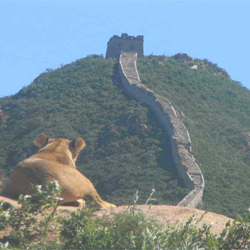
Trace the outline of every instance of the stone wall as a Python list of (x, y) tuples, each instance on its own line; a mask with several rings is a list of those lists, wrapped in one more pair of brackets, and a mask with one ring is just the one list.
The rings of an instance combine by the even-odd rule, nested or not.
[(110, 39), (107, 46), (106, 57), (107, 58), (114, 58), (119, 59), (121, 52), (134, 52), (138, 53), (138, 57), (143, 57), (143, 36), (135, 36), (137, 37), (126, 35), (128, 34), (124, 33), (120, 37), (116, 35), (115, 35), (111, 38)]
[(129, 96), (147, 105), (155, 114), (159, 122), (171, 140), (172, 146), (172, 151), (174, 162), (179, 174), (184, 181), (185, 185), (191, 192), (178, 203), (179, 206), (194, 207), (202, 200), (204, 185), (204, 178), (191, 152), (191, 140), (187, 129), (183, 123), (178, 117), (174, 108), (168, 100), (156, 94), (141, 83), (136, 64), (137, 60), (137, 53), (125, 52), (120, 54), (118, 66), (120, 79), (124, 89)]

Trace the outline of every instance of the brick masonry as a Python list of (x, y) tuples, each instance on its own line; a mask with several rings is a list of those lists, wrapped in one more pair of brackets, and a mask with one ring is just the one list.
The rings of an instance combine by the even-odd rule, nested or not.
[(129, 36), (128, 34), (124, 33), (120, 37), (116, 35), (115, 35), (111, 38), (110, 39), (107, 46), (106, 57), (107, 58), (114, 58), (119, 59), (120, 54), (123, 52), (134, 52), (138, 53), (138, 57), (143, 57), (143, 36)]
[(121, 82), (124, 89), (129, 96), (147, 105), (155, 114), (159, 122), (171, 140), (172, 146), (172, 151), (174, 162), (179, 174), (184, 181), (185, 185), (191, 192), (179, 202), (177, 206), (196, 207), (198, 203), (200, 203), (202, 199), (205, 182), (201, 171), (199, 167), (196, 163), (191, 151), (191, 140), (188, 131), (186, 127), (177, 115), (175, 110), (169, 101), (154, 92), (141, 83), (137, 68), (137, 57), (138, 53), (134, 52), (121, 52), (119, 56), (118, 70)]

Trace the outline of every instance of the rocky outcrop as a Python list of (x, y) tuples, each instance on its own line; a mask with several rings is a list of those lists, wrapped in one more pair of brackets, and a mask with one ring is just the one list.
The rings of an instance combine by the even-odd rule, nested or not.
[(196, 65), (194, 65), (189, 68), (193, 70), (198, 70), (198, 66)]
[[(175, 226), (179, 225), (184, 224), (193, 216), (198, 219), (197, 227), (202, 228), (204, 223), (211, 225), (211, 232), (216, 234), (220, 234), (225, 227), (225, 225), (228, 221), (233, 222), (233, 219), (222, 215), (211, 212), (190, 208), (173, 206), (165, 205), (151, 205), (149, 210), (149, 205), (136, 205), (136, 212), (143, 212), (147, 216), (157, 221), (164, 229), (170, 225), (168, 224)], [(109, 216), (113, 216), (118, 213), (123, 213), (129, 210), (129, 206), (120, 206), (115, 208), (109, 209), (103, 209), (95, 211), (95, 215), (100, 218)], [(18, 201), (4, 197), (0, 196), (0, 202), (3, 201), (3, 210), (12, 209), (19, 209), (20, 205)], [(70, 216), (72, 212), (76, 212), (79, 211), (79, 207), (67, 206), (58, 206), (57, 211), (59, 216)], [(0, 233), (0, 238), (7, 234), (3, 229)]]
[(169, 101), (154, 92), (141, 83), (136, 64), (137, 60), (137, 53), (122, 52), (120, 55), (118, 66), (120, 79), (124, 89), (129, 96), (145, 104), (154, 112), (159, 122), (171, 140), (172, 146), (172, 152), (175, 165), (186, 186), (191, 192), (179, 202), (178, 206), (194, 207), (202, 200), (204, 185), (204, 178), (191, 152), (191, 140), (187, 129), (183, 123), (179, 118), (175, 110)]

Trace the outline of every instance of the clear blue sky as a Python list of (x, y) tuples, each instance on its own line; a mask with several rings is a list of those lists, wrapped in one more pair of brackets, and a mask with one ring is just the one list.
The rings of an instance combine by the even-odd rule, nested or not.
[(130, 35), (144, 35), (144, 49), (145, 55), (153, 54), (170, 56), (179, 53), (186, 53), (194, 58), (207, 59), (223, 68), (231, 75), (232, 79), (240, 82), (250, 90), (250, 69), (249, 65), (250, 53), (250, 34), (249, 30), (250, 20), (250, 1), (221, 1), (211, 0), (189, 1), (164, 0), (160, 1), (150, 0), (146, 1), (140, 0), (127, 1), (123, 0), (109, 1), (62, 1), (58, 0), (30, 1), (22, 1), (0, 0), (0, 97), (17, 93), (21, 88), (30, 84), (40, 74), (48, 68), (56, 69), (62, 64), (67, 64), (91, 54), (105, 54), (107, 42), (111, 36), (126, 33)]

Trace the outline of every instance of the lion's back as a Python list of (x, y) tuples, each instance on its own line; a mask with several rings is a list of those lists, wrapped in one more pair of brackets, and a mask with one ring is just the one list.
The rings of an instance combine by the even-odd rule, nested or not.
[(56, 162), (37, 158), (28, 158), (17, 165), (12, 172), (8, 182), (4, 190), (3, 194), (7, 196), (17, 198), (21, 194), (32, 194), (32, 188), (31, 184), (45, 186), (47, 182), (57, 180), (63, 192), (70, 193), (78, 194), (81, 189), (89, 190), (93, 188), (92, 183), (76, 169)]
[(12, 172), (10, 177), (4, 189), (3, 194), (9, 196), (17, 198), (20, 194), (30, 194), (32, 193), (32, 189), (31, 184), (38, 185), (43, 185), (48, 181), (49, 181), (53, 180), (53, 176), (48, 172), (46, 172), (46, 165), (51, 165), (51, 163), (47, 162), (47, 163), (40, 159), (32, 158), (28, 158), (17, 165)]

